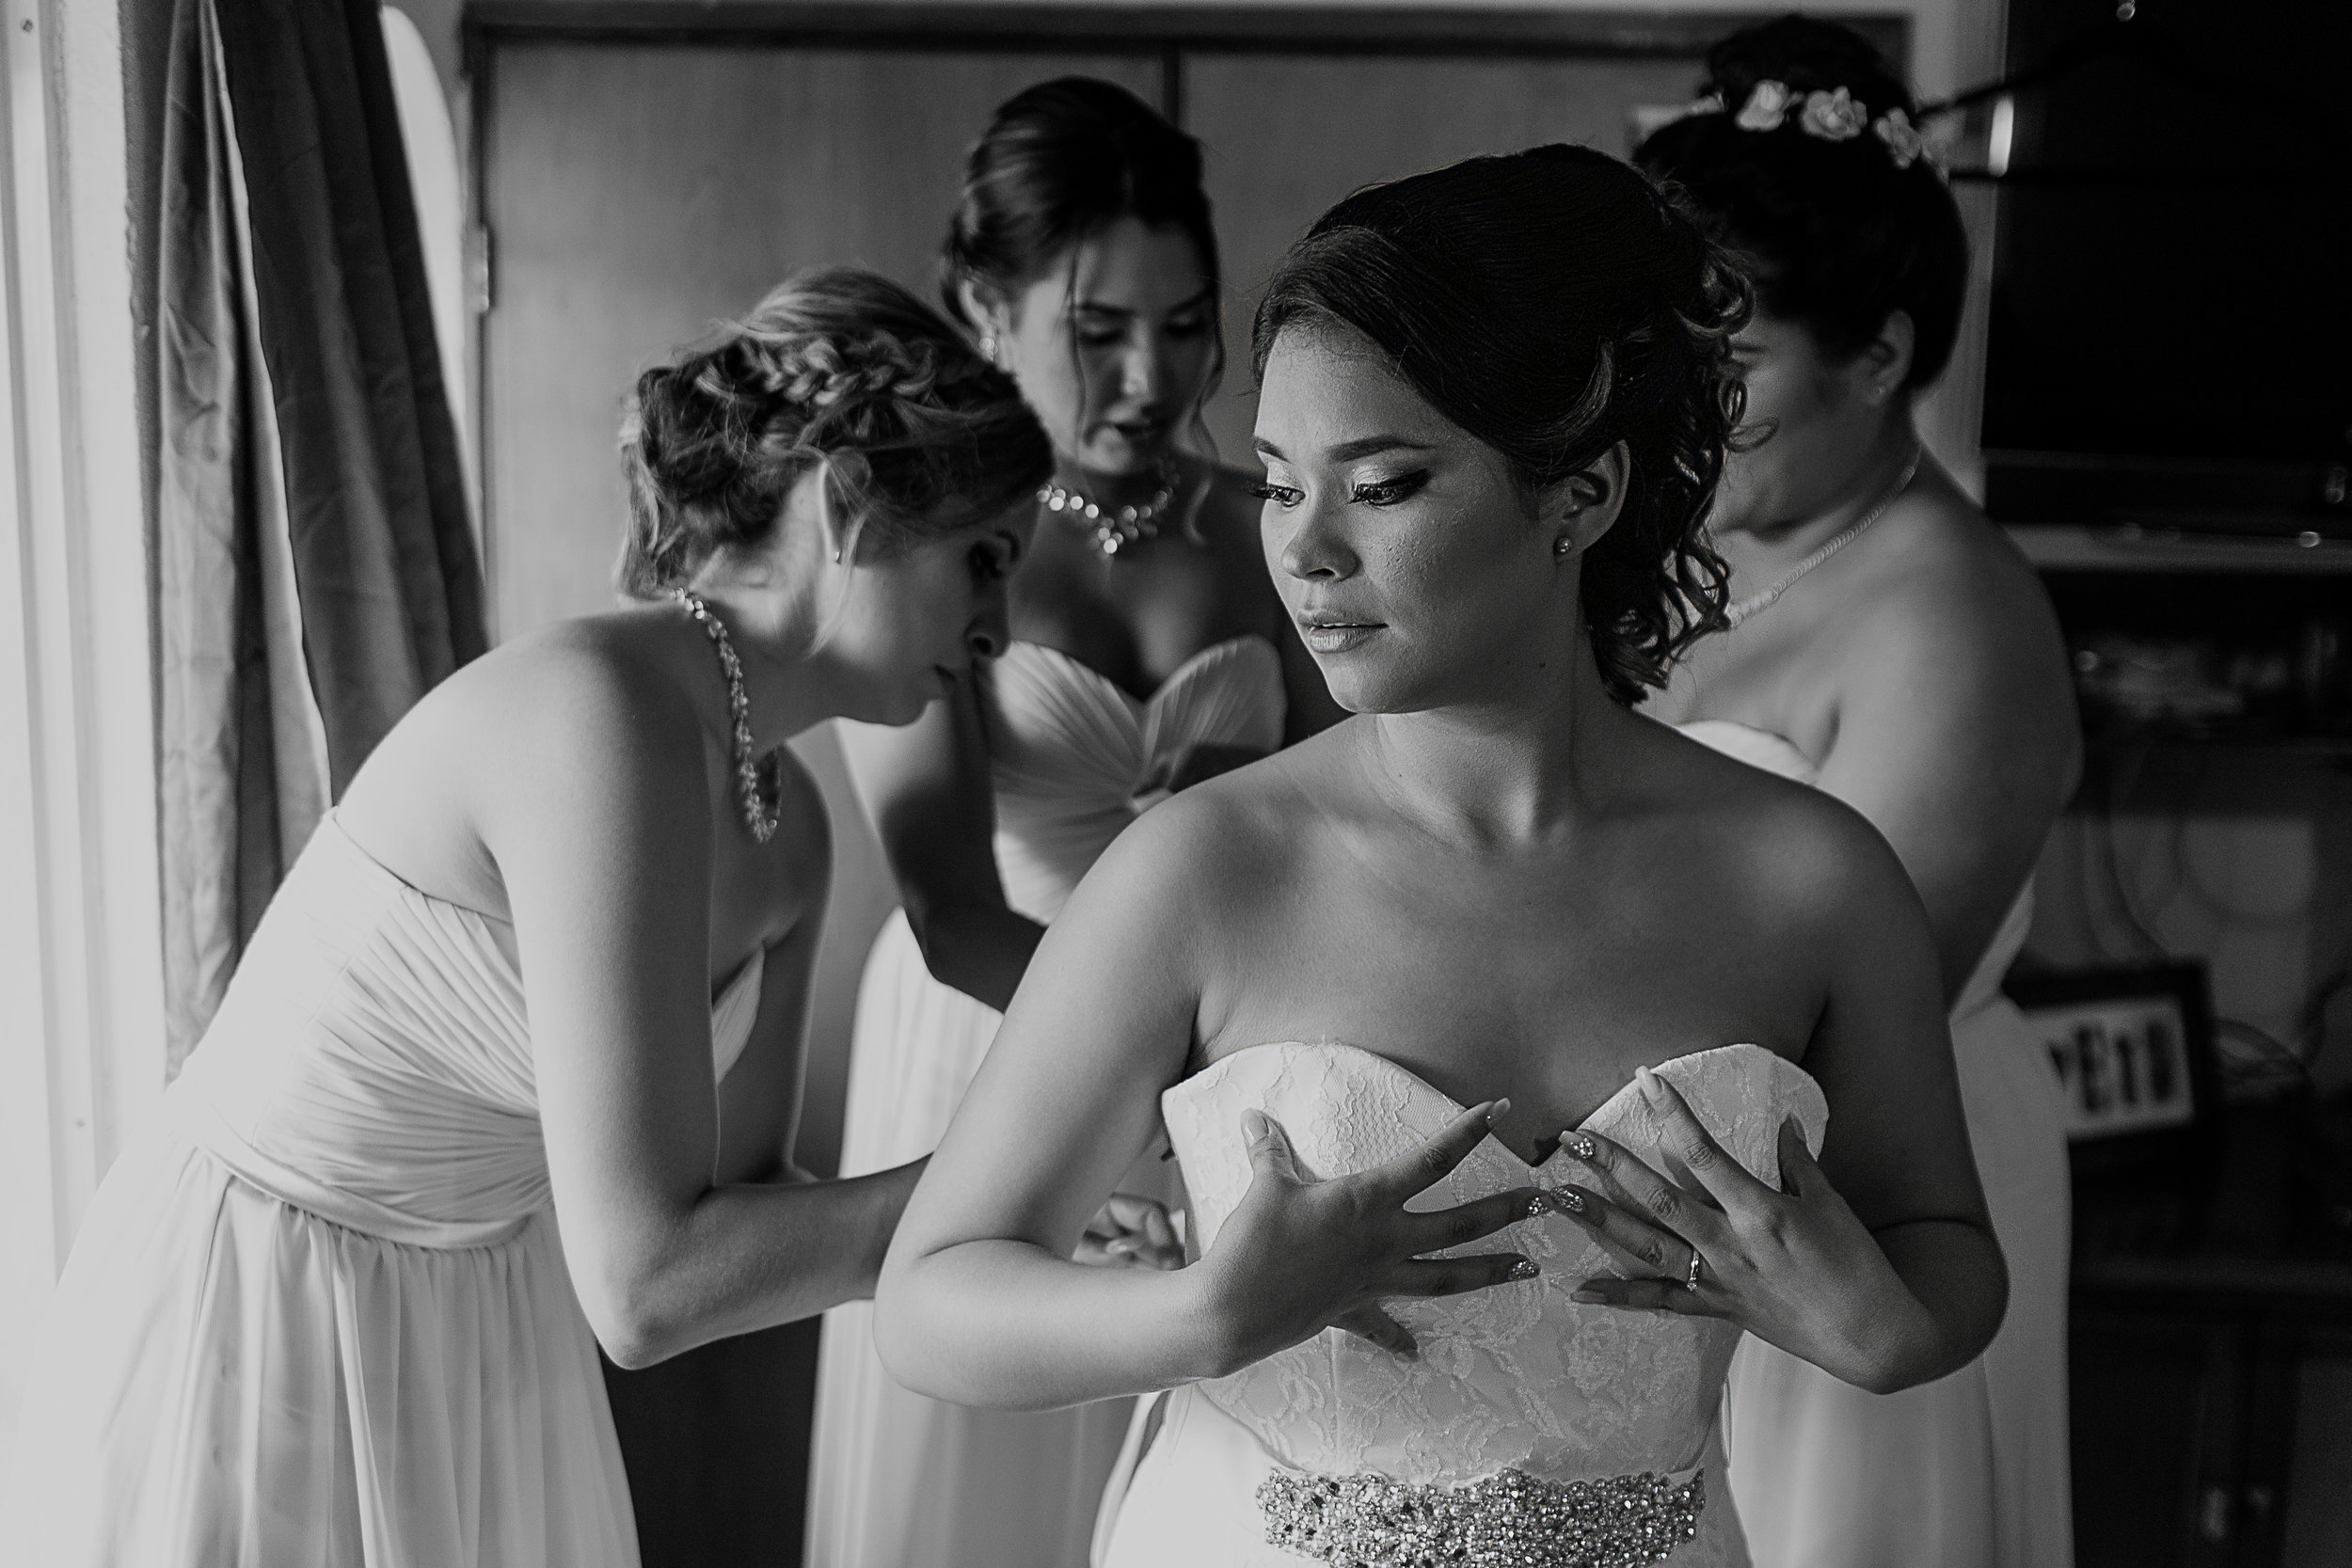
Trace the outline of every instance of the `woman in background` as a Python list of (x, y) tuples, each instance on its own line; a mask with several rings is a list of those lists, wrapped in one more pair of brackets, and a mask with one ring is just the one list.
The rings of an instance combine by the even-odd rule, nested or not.
[(2070, 1191), (2058, 1098), (2036, 1039), (1998, 989), (2031, 924), (2031, 868), (2077, 772), (2079, 740), (2063, 649), (2046, 595), (2027, 563), (1920, 444), (1912, 405), (1951, 355), (1967, 272), (1967, 245), (1951, 194), (1921, 152), (1909, 93), (1867, 41), (1838, 25), (1792, 17), (1733, 36), (1710, 52), (1703, 109), (1655, 133), (1636, 156), (1756, 270), (1760, 309), (1733, 346), (1746, 380), (1748, 436), (1727, 461), (1708, 529), (1732, 572), (1731, 627), (1693, 647), (1657, 704), (1658, 716), (1755, 765), (1815, 784), (1859, 809), (1892, 842), (1924, 899), (1934, 930), (1971, 1140), (2011, 1282), (2007, 1318), (1984, 1356), (1947, 1378), (1889, 1397), (1864, 1393), (1761, 1341), (1744, 1343), (1729, 1382), (1731, 1481), (1759, 1568), (2061, 1568), (2072, 1560), (2065, 1347)]
[(933, 312), (887, 279), (842, 268), (790, 279), (714, 344), (642, 375), (624, 439), (635, 513), (621, 578), (639, 606), (568, 621), (501, 646), (436, 687), (378, 745), (273, 898), (213, 1024), (165, 1098), (163, 1122), (119, 1159), (94, 1201), (42, 1330), (0, 1511), (8, 1560), (38, 1567), (633, 1568), (640, 1557), (596, 1346), (630, 1368), (868, 1294), (914, 1169), (815, 1182), (792, 1164), (811, 972), (830, 873), (830, 832), (817, 787), (781, 743), (828, 718), (904, 723), (1006, 638), (1004, 591), (1032, 524), (1026, 499), (1050, 469), (1046, 439), (1009, 385)]
[[(923, 1158), (935, 1146), (986, 1051), (1043, 931), (1095, 859), (1136, 815), (1172, 791), (1272, 751), (1337, 714), (1263, 569), (1248, 482), (1184, 446), (1221, 370), (1220, 277), (1199, 145), (1120, 87), (1071, 77), (1030, 87), (1003, 104), (969, 156), (962, 198), (944, 246), (943, 293), (990, 360), (1010, 373), (1054, 441), (1056, 474), (1039, 496), (1034, 546), (1011, 591), (1012, 644), (905, 731), (845, 729), (844, 751), (897, 878), (903, 906), (879, 937), (862, 986), (852, 1050), (842, 1170), (852, 1175)], [(1128, 1424), (1130, 1401), (1043, 1412), (978, 1411), (907, 1392), (879, 1364), (863, 1303), (829, 1314), (824, 1333), (811, 1487), (811, 1568), (1077, 1568), (1086, 1561), (1099, 1501)], [(1092, 1261), (1172, 1266), (1182, 1258), (1157, 1199), (1171, 1196), (1158, 1162), (1146, 1160), (1089, 1229), (1080, 1251)]]

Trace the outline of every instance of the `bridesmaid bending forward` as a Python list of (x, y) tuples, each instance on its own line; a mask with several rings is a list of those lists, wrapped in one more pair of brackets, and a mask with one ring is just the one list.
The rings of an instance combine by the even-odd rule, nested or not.
[(646, 603), (521, 637), (451, 676), (389, 734), (305, 850), (267, 911), (215, 1021), (166, 1098), (164, 1121), (120, 1158), (94, 1202), (42, 1332), (0, 1515), (10, 1560), (42, 1568), (211, 1568), (230, 1563), (370, 1568), (628, 1568), (638, 1549), (596, 1347), (636, 1368), (711, 1339), (802, 1318), (868, 1291), (914, 1170), (818, 1183), (791, 1165), (809, 982), (829, 874), (829, 833), (818, 792), (780, 743), (831, 717), (905, 723), (1005, 638), (1005, 590), (1051, 450), (1012, 388), (934, 313), (885, 279), (840, 269), (791, 279), (714, 344), (643, 375), (623, 444), (635, 499), (622, 585)]

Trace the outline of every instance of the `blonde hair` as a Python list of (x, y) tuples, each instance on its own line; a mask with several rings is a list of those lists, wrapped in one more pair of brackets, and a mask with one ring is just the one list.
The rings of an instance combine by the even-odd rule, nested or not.
[(796, 274), (711, 341), (641, 374), (622, 425), (619, 445), (630, 490), (631, 518), (615, 577), (623, 594), (653, 599), (687, 583), (720, 550), (758, 546), (773, 531), (786, 497), (808, 470), (822, 470), (824, 504), (847, 522), (844, 555), (889, 554), (1004, 514), (1033, 494), (1051, 473), (1051, 444), (1009, 378), (987, 364), (943, 318), (900, 286), (862, 268), (832, 267)]

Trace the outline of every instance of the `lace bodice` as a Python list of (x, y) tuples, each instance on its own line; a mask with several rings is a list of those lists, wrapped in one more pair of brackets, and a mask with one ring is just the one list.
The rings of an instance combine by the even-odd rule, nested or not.
[[(1818, 784), (1820, 768), (1791, 742), (1776, 734), (1730, 721), (1703, 719), (1677, 726), (1683, 734), (1750, 765), (1809, 786)], [(2030, 934), (2034, 911), (2034, 888), (2030, 877), (2018, 893), (1950, 1011), (1954, 1021), (1970, 1016), (2002, 997), (2001, 983)]]
[[(414, 890), (372, 859), (328, 814), (270, 904), (215, 1020), (167, 1098), (178, 1121), (232, 1170), (260, 1189), (354, 1230), (421, 1245), (474, 1246), (503, 1240), (550, 1200), (521, 973), (490, 918)], [(723, 1076), (745, 1047), (758, 1008), (765, 956), (755, 950), (712, 1006), (713, 1075)]]
[(1072, 656), (1041, 644), (1015, 641), (989, 669), (983, 690), (997, 819), (995, 847), (1008, 901), (1018, 912), (1049, 924), (1094, 862), (1134, 817), (1161, 797), (1160, 784), (1195, 746), (1222, 744), (1270, 752), (1280, 746), (1286, 708), (1279, 657), (1261, 636), (1241, 636), (1212, 645), (1186, 661), (1144, 702)]
[[(1615, 1269), (1569, 1220), (1554, 1216), (1523, 1223), (1465, 1250), (1518, 1249), (1542, 1266), (1539, 1278), (1454, 1297), (1386, 1304), (1420, 1342), (1421, 1355), (1409, 1361), (1333, 1329), (1200, 1389), (1284, 1465), (1324, 1475), (1372, 1473), (1412, 1483), (1462, 1485), (1513, 1467), (1554, 1482), (1688, 1469), (1701, 1460), (1739, 1329), (1718, 1321), (1577, 1305), (1568, 1298), (1581, 1280)], [(1463, 1107), (1412, 1073), (1373, 1053), (1341, 1044), (1275, 1043), (1229, 1054), (1163, 1095), (1162, 1111), (1190, 1194), (1201, 1248), (1207, 1249), (1252, 1180), (1239, 1113), (1256, 1107), (1283, 1125), (1304, 1169), (1316, 1179), (1359, 1171), (1398, 1156), (1441, 1130)], [(1817, 1150), (1828, 1118), (1821, 1091), (1801, 1069), (1759, 1047), (1741, 1043), (1674, 1058), (1658, 1068), (1732, 1155), (1762, 1180), (1777, 1183), (1777, 1129), (1792, 1112)], [(1565, 1152), (1534, 1170), (1491, 1137), (1414, 1207), (1445, 1207), (1538, 1180), (1566, 1179)], [(1583, 1122), (1654, 1164), (1660, 1129), (1635, 1087), (1629, 1084)]]

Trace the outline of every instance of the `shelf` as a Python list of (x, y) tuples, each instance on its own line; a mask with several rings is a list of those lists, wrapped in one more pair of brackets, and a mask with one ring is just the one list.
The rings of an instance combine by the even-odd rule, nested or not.
[(2315, 535), (2294, 537), (2220, 537), (2133, 528), (2043, 524), (2012, 524), (2005, 530), (2039, 570), (2208, 574), (2352, 575), (2352, 541), (2322, 539)]

